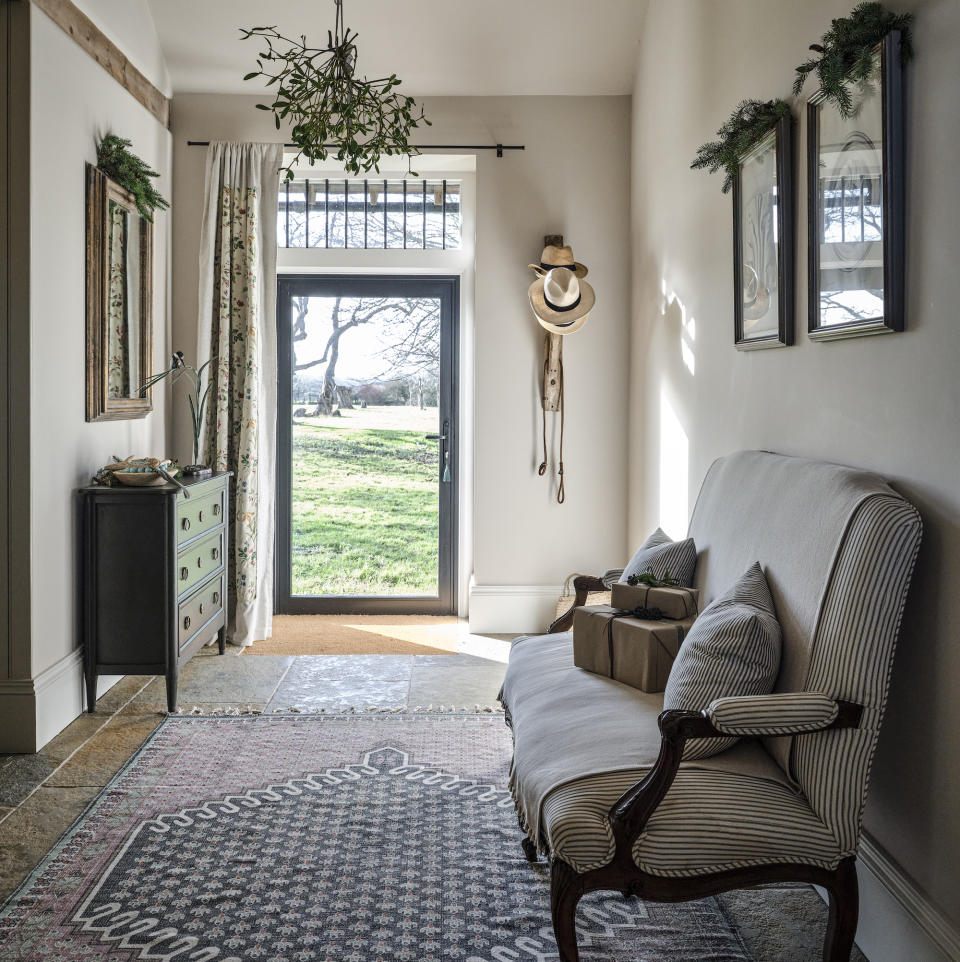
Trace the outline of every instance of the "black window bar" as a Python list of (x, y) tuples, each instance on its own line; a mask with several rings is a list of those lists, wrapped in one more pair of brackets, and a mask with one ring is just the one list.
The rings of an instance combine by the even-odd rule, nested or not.
[[(337, 237), (337, 247), (362, 249), (377, 248), (380, 237), (370, 231), (372, 216), (382, 217), (382, 250), (391, 246), (391, 225), (402, 237), (393, 237), (393, 244), (408, 249), (448, 249), (459, 246), (461, 209), (459, 197), (460, 183), (445, 180), (430, 182), (424, 177), (418, 190), (408, 190), (408, 181), (342, 181), (342, 196), (337, 186), (331, 196), (331, 180), (311, 181), (307, 179), (285, 183), (280, 194), (279, 247), (331, 248), (331, 219), (342, 213), (343, 237)], [(311, 215), (320, 216), (320, 192), (323, 196), (322, 219), (322, 238), (318, 228), (311, 233)], [(363, 228), (361, 236), (357, 215), (362, 216)], [(382, 192), (382, 198), (372, 197), (372, 191)], [(427, 200), (433, 192), (432, 205)]]

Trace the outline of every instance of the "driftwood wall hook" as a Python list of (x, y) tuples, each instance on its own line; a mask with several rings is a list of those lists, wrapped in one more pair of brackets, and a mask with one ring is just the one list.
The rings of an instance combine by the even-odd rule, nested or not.
[(584, 280), (589, 271), (585, 265), (574, 259), (572, 248), (564, 245), (562, 235), (546, 235), (540, 261), (529, 265), (537, 276), (528, 291), (528, 298), (536, 320), (545, 331), (543, 377), (541, 397), (543, 432), (543, 459), (538, 472), (542, 477), (547, 470), (546, 414), (556, 412), (560, 414), (560, 435), (557, 468), (558, 482), (557, 501), (562, 504), (565, 499), (563, 448), (565, 396), (562, 339), (581, 329), (587, 322), (595, 303), (595, 294), (591, 285)]
[[(538, 470), (539, 476), (545, 476), (548, 466), (546, 414), (559, 412), (561, 416), (558, 469), (558, 482), (557, 501), (561, 504), (565, 502), (565, 495), (563, 457), (563, 433), (564, 429), (563, 390), (562, 335), (548, 331), (545, 336), (541, 402), (542, 406), (542, 424), (543, 458)], [(563, 235), (544, 235), (544, 249), (550, 246), (563, 247)]]

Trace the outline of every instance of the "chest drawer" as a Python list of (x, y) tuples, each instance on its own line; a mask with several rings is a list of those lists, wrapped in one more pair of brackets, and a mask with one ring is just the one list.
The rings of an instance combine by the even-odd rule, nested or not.
[(224, 520), (226, 489), (222, 486), (201, 496), (194, 495), (189, 500), (180, 496), (177, 501), (177, 533), (178, 545), (187, 541), (218, 525)]
[(224, 560), (224, 529), (219, 530), (179, 551), (177, 559), (177, 594), (182, 595), (201, 582), (223, 566)]
[(178, 638), (180, 647), (187, 643), (197, 631), (223, 611), (223, 577), (215, 577), (202, 587), (192, 596), (178, 606)]

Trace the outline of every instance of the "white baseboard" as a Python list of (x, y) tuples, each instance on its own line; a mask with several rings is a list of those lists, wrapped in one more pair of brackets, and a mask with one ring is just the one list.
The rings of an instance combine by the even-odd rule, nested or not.
[[(860, 906), (856, 943), (870, 962), (957, 962), (960, 958), (960, 933), (956, 928), (876, 842), (868, 834), (861, 837), (857, 859)], [(827, 893), (817, 886), (818, 893), (827, 901)]]
[(83, 684), (83, 655), (81, 650), (75, 650), (42, 672), (33, 679), (35, 699), (36, 731), (37, 750), (47, 743), (84, 711)]
[[(81, 650), (75, 650), (31, 679), (0, 681), (0, 746), (0, 751), (32, 753), (38, 751), (85, 710), (84, 694), (83, 655)], [(97, 693), (99, 697), (119, 681), (122, 676), (101, 676), (98, 680)]]
[(469, 628), (472, 633), (542, 633), (555, 618), (556, 606), (562, 590), (561, 585), (492, 585), (470, 584)]
[(960, 958), (960, 933), (956, 928), (876, 842), (869, 835), (863, 835), (857, 859), (860, 890), (860, 918), (856, 942), (871, 962), (957, 962)]

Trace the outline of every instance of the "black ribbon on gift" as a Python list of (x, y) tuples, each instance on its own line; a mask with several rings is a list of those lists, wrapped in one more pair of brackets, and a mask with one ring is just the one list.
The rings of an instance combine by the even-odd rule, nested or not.
[(618, 609), (620, 616), (631, 616), (641, 620), (650, 620), (655, 621), (666, 620), (664, 615), (661, 609), (654, 607), (647, 607), (639, 605), (632, 609)]
[[(675, 582), (669, 583), (664, 582), (653, 585), (649, 583), (635, 579), (631, 582), (628, 578), (628, 582), (633, 588), (643, 584), (646, 590), (644, 597), (645, 602), (652, 588), (657, 587), (668, 587), (675, 591), (683, 592), (687, 600), (685, 617), (695, 616), (697, 612), (697, 603), (694, 598), (693, 592), (688, 588), (679, 585)], [(634, 617), (647, 620), (674, 620), (666, 619), (661, 610), (654, 607), (647, 608), (641, 604), (634, 609)], [(630, 615), (630, 611), (626, 609), (618, 609), (622, 615)]]
[[(614, 671), (614, 649), (613, 628), (617, 617), (635, 617), (642, 620), (669, 621), (669, 619), (665, 619), (660, 609), (638, 606), (632, 610), (626, 609), (616, 609), (617, 615), (607, 621), (607, 636), (608, 654), (611, 677)], [(680, 623), (672, 622), (677, 634), (677, 641), (678, 649), (682, 644), (687, 632)], [(672, 661), (676, 656), (668, 649), (661, 638), (654, 632), (654, 639)]]

